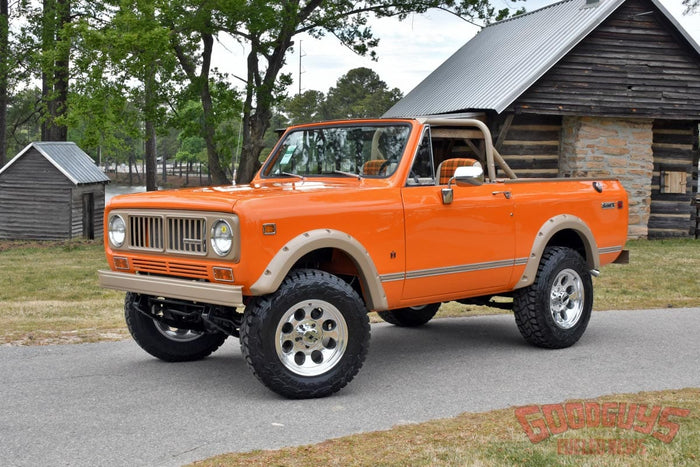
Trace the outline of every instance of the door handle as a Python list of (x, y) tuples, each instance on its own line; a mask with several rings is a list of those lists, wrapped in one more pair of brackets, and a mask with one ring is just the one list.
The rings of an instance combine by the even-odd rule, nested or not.
[(493, 191), (492, 194), (493, 195), (503, 194), (507, 200), (511, 198), (511, 192), (509, 191)]

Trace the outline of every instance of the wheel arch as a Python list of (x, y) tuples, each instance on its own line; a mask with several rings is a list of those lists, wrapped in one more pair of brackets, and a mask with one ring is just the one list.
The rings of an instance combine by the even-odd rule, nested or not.
[(268, 264), (263, 273), (250, 288), (252, 295), (264, 295), (276, 291), (284, 279), (295, 266), (303, 262), (305, 258), (311, 257), (325, 250), (344, 255), (352, 264), (362, 287), (361, 295), (369, 310), (383, 310), (388, 308), (387, 298), (381, 283), (379, 275), (368, 251), (358, 240), (346, 233), (331, 229), (317, 229), (302, 233), (288, 242), (284, 247), (279, 250)]
[(598, 248), (593, 233), (586, 223), (579, 217), (568, 214), (560, 214), (549, 219), (541, 226), (536, 235), (524, 271), (514, 288), (517, 289), (531, 285), (535, 280), (538, 268), (545, 250), (548, 246), (561, 246), (570, 248), (578, 252), (583, 258), (590, 270), (601, 268)]

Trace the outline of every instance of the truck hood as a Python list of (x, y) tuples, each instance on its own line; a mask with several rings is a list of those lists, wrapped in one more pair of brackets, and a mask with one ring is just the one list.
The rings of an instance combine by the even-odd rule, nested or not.
[[(269, 199), (278, 197), (311, 192), (346, 190), (356, 190), (360, 187), (367, 184), (367, 180), (344, 179), (336, 181), (321, 181), (311, 180), (283, 182), (278, 181), (257, 183), (250, 185), (231, 185), (158, 191), (114, 196), (108, 204), (108, 209), (157, 209), (190, 210), (217, 212), (232, 212), (237, 202), (263, 198)], [(371, 180), (370, 184), (375, 184), (376, 180)]]

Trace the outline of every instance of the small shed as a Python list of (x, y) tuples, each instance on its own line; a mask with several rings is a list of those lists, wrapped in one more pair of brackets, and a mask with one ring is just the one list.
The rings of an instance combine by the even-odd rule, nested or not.
[(95, 164), (93, 160), (73, 142), (35, 142), (28, 145), (0, 170), (0, 239), (62, 240), (82, 237), (90, 239), (101, 238), (103, 231), (103, 215), (105, 204), (105, 186), (110, 180)]
[(700, 121), (700, 47), (658, 0), (563, 0), (535, 11), (487, 26), (386, 113), (387, 117), (434, 115), (451, 116), (466, 112), (480, 112), (494, 135), (496, 148), (519, 177), (540, 177), (613, 176), (619, 178), (630, 195), (629, 237), (687, 237), (695, 234), (697, 220), (693, 201), (698, 194), (698, 125)]

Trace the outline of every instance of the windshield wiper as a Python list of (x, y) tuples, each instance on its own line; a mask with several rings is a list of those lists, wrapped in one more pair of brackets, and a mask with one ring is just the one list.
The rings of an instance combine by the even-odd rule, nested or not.
[(356, 178), (359, 180), (362, 180), (362, 176), (358, 174), (344, 171), (337, 170), (333, 170), (332, 174), (337, 174), (346, 176)]
[(281, 172), (281, 174), (286, 176), (298, 178), (302, 180), (302, 181), (305, 180), (305, 177), (301, 175), (293, 173), (287, 172)]

